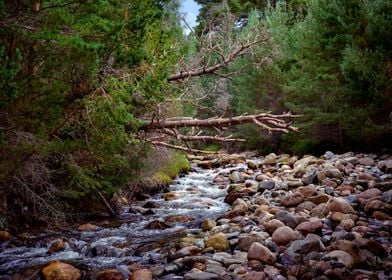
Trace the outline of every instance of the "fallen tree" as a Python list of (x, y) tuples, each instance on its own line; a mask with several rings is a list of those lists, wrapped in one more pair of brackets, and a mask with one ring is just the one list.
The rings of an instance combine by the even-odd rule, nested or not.
[[(288, 112), (278, 115), (267, 113), (251, 114), (247, 114), (231, 117), (215, 117), (204, 119), (178, 117), (165, 119), (166, 120), (153, 120), (140, 126), (138, 136), (139, 139), (145, 140), (154, 145), (163, 146), (195, 153), (203, 153), (203, 151), (194, 149), (187, 143), (194, 141), (238, 142), (243, 142), (247, 140), (240, 138), (233, 138), (232, 135), (225, 135), (225, 132), (229, 127), (247, 123), (252, 123), (260, 127), (269, 133), (276, 132), (287, 133), (291, 131), (297, 131), (298, 129), (292, 125), (292, 120), (300, 116)], [(195, 133), (191, 133), (183, 134), (178, 130), (183, 128), (191, 128), (191, 131), (200, 128), (210, 128), (216, 130), (219, 134), (211, 135), (205, 135), (202, 130)], [(176, 145), (166, 142), (168, 137), (183, 142), (182, 146)]]

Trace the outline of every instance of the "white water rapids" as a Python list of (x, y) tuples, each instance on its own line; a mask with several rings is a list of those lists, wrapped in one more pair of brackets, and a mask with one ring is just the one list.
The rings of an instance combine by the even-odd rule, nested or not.
[[(72, 230), (66, 230), (59, 232), (46, 232), (35, 234), (26, 242), (26, 246), (10, 248), (4, 245), (0, 252), (0, 279), (5, 279), (23, 269), (41, 266), (53, 260), (62, 260), (71, 263), (85, 271), (90, 271), (107, 267), (116, 267), (126, 275), (126, 265), (134, 262), (143, 263), (164, 263), (167, 259), (159, 252), (188, 233), (200, 230), (200, 222), (207, 218), (215, 218), (222, 214), (228, 209), (228, 205), (223, 202), (225, 196), (228, 183), (222, 184), (213, 183), (213, 179), (220, 173), (228, 173), (234, 169), (238, 170), (247, 167), (242, 164), (213, 169), (203, 169), (196, 167), (190, 172), (175, 179), (169, 187), (169, 191), (177, 194), (179, 198), (169, 201), (165, 201), (161, 193), (149, 201), (159, 204), (158, 208), (153, 208), (154, 214), (150, 215), (135, 214), (129, 213), (129, 207), (125, 208), (123, 214), (119, 217), (121, 226), (115, 227), (101, 227), (97, 230), (83, 232)], [(158, 220), (162, 221), (166, 218), (174, 215), (187, 215), (193, 218), (190, 222), (172, 224), (171, 228), (160, 230), (145, 228), (151, 221)], [(68, 244), (65, 250), (51, 254), (47, 253), (52, 241), (63, 237)]]

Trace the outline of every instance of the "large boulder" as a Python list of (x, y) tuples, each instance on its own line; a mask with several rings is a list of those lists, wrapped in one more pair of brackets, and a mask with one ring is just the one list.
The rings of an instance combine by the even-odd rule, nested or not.
[(153, 279), (153, 275), (151, 271), (147, 269), (140, 269), (132, 272), (132, 277), (131, 275), (130, 280), (151, 280)]
[(305, 235), (309, 233), (321, 232), (321, 230), (323, 227), (321, 220), (316, 219), (318, 220), (315, 220), (304, 222), (300, 224), (295, 229)]
[(275, 230), (272, 235), (272, 240), (278, 244), (279, 245), (285, 245), (289, 243), (294, 240), (302, 239), (303, 237), (298, 231), (294, 231), (293, 229), (287, 226), (282, 226), (284, 227), (280, 227)]
[(281, 205), (287, 207), (293, 207), (298, 205), (304, 201), (304, 197), (301, 193), (297, 192), (290, 194), (282, 198)]
[(205, 244), (205, 246), (206, 248), (211, 247), (218, 251), (226, 251), (229, 249), (230, 245), (228, 240), (225, 234), (221, 233), (217, 233), (209, 238), (208, 239)]
[(125, 279), (121, 272), (118, 270), (114, 268), (110, 269), (106, 269), (99, 272), (98, 273), (96, 277), (97, 280), (125, 280)]
[(272, 265), (276, 262), (276, 258), (275, 254), (271, 252), (268, 248), (261, 244), (257, 242), (253, 242), (255, 243), (252, 243), (248, 251), (248, 260), (258, 260), (262, 262), (267, 264)]
[(42, 274), (44, 279), (47, 280), (77, 280), (81, 279), (81, 275), (80, 271), (71, 265), (69, 264), (58, 261), (55, 261), (46, 266), (42, 269)]
[(335, 250), (328, 253), (324, 256), (324, 259), (331, 259), (336, 261), (344, 265), (345, 267), (350, 269), (353, 265), (354, 264), (354, 260), (352, 256), (348, 253), (344, 251), (340, 250)]
[(327, 206), (330, 212), (340, 212), (348, 214), (355, 214), (356, 212), (350, 204), (349, 202), (342, 198), (332, 198), (328, 201)]
[(0, 242), (2, 242), (7, 241), (11, 239), (11, 234), (7, 231), (1, 230), (0, 233)]

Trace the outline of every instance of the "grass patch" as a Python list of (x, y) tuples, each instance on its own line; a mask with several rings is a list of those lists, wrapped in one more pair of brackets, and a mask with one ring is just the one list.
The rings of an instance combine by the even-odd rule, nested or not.
[(168, 165), (163, 166), (162, 170), (160, 171), (166, 174), (171, 178), (174, 179), (179, 173), (188, 171), (190, 168), (190, 164), (185, 155), (181, 153), (177, 152), (172, 155), (167, 164)]

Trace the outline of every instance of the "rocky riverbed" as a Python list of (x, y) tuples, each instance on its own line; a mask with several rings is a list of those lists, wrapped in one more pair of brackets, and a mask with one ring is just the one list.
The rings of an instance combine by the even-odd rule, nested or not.
[[(357, 280), (374, 279), (392, 279), (391, 235), (392, 231), (392, 157), (349, 153), (337, 155), (327, 151), (322, 157), (307, 156), (300, 158), (287, 155), (270, 154), (264, 157), (247, 157), (243, 155), (222, 156), (214, 159), (192, 157), (191, 161), (210, 176), (206, 184), (184, 184), (184, 188), (174, 184), (168, 193), (156, 199), (151, 199), (140, 207), (131, 207), (128, 212), (139, 212), (139, 217), (145, 217), (152, 211), (153, 218), (136, 221), (134, 225), (141, 224), (140, 232), (151, 230), (161, 242), (147, 246), (135, 256), (134, 244), (117, 240), (127, 254), (119, 255), (126, 261), (99, 266), (99, 260), (93, 273), (87, 273), (83, 264), (70, 258), (56, 262), (44, 263), (14, 275), (12, 279), (38, 279), (39, 274), (46, 279), (162, 279), (202, 280), (207, 279), (244, 279), (248, 280), (279, 279), (353, 279)], [(46, 250), (55, 255), (69, 251), (70, 238), (66, 240), (56, 239), (45, 246)], [(85, 225), (80, 230), (92, 235), (102, 235), (102, 226)], [(5, 241), (0, 258), (9, 248), (11, 236), (2, 231), (0, 238)], [(123, 238), (127, 239), (126, 231), (133, 228), (122, 225)], [(174, 215), (168, 208), (177, 206), (180, 210)], [(177, 233), (162, 238), (161, 232)], [(143, 235), (138, 239), (130, 239), (135, 242), (143, 242)]]

